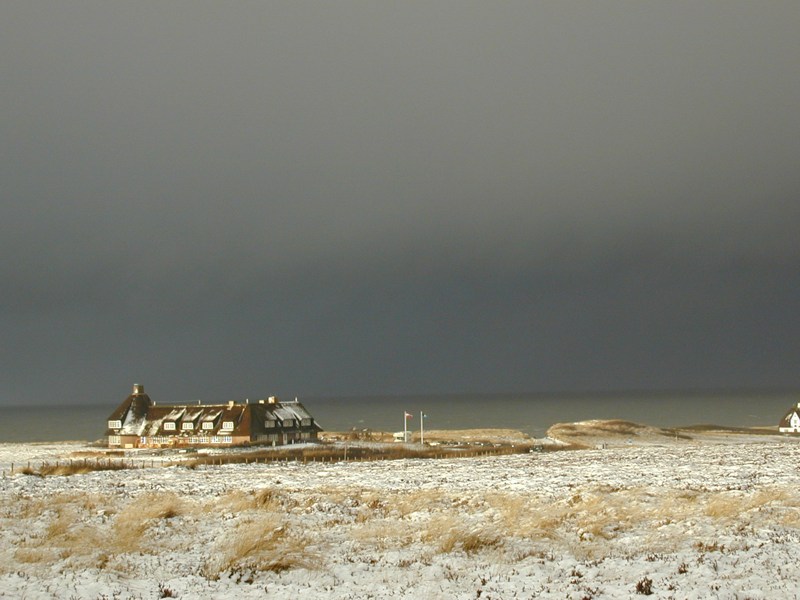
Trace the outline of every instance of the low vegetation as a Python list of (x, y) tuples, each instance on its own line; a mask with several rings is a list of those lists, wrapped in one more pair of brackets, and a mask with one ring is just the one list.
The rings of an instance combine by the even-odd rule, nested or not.
[(757, 435), (776, 435), (777, 431), (777, 427), (743, 427), (725, 426), (709, 424), (698, 424), (681, 427), (681, 430), (689, 432), (710, 432)]
[(116, 471), (149, 467), (171, 467), (177, 465), (192, 469), (202, 466), (267, 463), (296, 461), (305, 463), (312, 462), (371, 461), (413, 459), (470, 458), (480, 456), (496, 456), (527, 453), (533, 451), (550, 452), (583, 449), (587, 447), (579, 444), (565, 444), (540, 447), (529, 444), (519, 445), (496, 444), (441, 447), (382, 444), (371, 446), (350, 445), (339, 443), (328, 443), (300, 447), (286, 446), (261, 450), (255, 449), (239, 449), (235, 451), (210, 454), (189, 454), (190, 458), (182, 458), (178, 460), (114, 459), (87, 459), (79, 460), (69, 459), (51, 463), (47, 462), (19, 467), (13, 467), (10, 473), (41, 477), (79, 475), (99, 471)]
[(584, 447), (577, 445), (534, 446), (530, 443), (522, 444), (503, 444), (436, 446), (421, 446), (401, 444), (376, 444), (372, 445), (333, 443), (320, 444), (300, 447), (287, 446), (258, 450), (202, 455), (177, 463), (192, 468), (204, 465), (216, 465), (244, 463), (261, 463), (290, 461), (309, 462), (368, 461), (383, 460), (461, 458), (494, 455), (505, 455), (527, 453), (533, 450), (546, 451), (572, 450)]
[[(336, 546), (349, 553), (373, 557), (390, 549), (397, 553), (412, 550), (418, 561), (433, 555), (507, 554), (511, 563), (526, 556), (548, 557), (555, 549), (591, 562), (613, 556), (641, 554), (646, 561), (657, 561), (683, 547), (702, 563), (708, 555), (728, 552), (728, 546), (711, 539), (691, 539), (680, 524), (709, 520), (724, 530), (728, 528), (779, 526), (798, 529), (796, 496), (784, 489), (767, 488), (750, 493), (673, 491), (653, 496), (648, 489), (611, 489), (598, 485), (558, 499), (499, 491), (469, 498), (439, 489), (384, 493), (340, 487), (317, 488), (313, 490), (264, 488), (247, 492), (235, 490), (219, 497), (189, 499), (170, 492), (154, 492), (126, 500), (64, 494), (45, 500), (21, 497), (0, 507), (4, 516), (15, 515), (34, 524), (16, 545), (13, 557), (18, 564), (53, 564), (64, 559), (74, 566), (91, 566), (102, 570), (122, 568), (128, 556), (177, 552), (200, 543), (205, 550), (201, 571), (209, 580), (224, 576), (247, 578), (264, 571), (279, 572), (294, 569), (315, 569), (325, 563), (325, 548)], [(650, 595), (654, 583), (645, 577), (636, 584), (636, 594)], [(684, 560), (673, 571), (682, 575), (690, 569)], [(176, 535), (188, 530), (192, 535)]]
[(45, 462), (35, 466), (30, 465), (16, 469), (12, 472), (26, 475), (30, 475), (42, 477), (49, 476), (65, 476), (90, 473), (96, 471), (115, 471), (129, 469), (139, 466), (131, 461), (103, 459), (94, 459), (92, 460), (84, 459), (82, 460), (68, 460), (52, 463)]
[[(795, 492), (797, 477), (783, 467), (796, 461), (800, 447), (767, 445), (757, 448), (692, 447), (679, 451), (670, 448), (517, 456), (487, 459), (360, 464), (271, 464), (266, 467), (213, 467), (156, 469), (73, 478), (6, 478), (0, 500), (0, 576), (6, 589), (30, 590), (26, 576), (52, 585), (82, 581), (137, 581), (143, 597), (205, 597), (265, 590), (277, 597), (340, 597), (368, 586), (378, 598), (423, 589), (416, 597), (500, 597), (551, 597), (585, 598), (658, 596), (679, 598), (699, 588), (708, 596), (746, 597), (749, 589), (765, 589), (765, 595), (777, 595), (765, 574), (776, 564), (794, 564), (800, 532), (800, 500)], [(98, 597), (82, 589), (75, 597)], [(774, 584), (786, 586), (790, 572)]]

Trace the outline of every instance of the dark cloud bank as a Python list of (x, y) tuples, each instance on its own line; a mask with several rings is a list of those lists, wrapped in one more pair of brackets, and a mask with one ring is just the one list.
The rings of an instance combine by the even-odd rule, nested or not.
[(427, 392), (799, 387), (800, 223), (800, 74), (799, 10), (795, 2), (576, 3), (146, 2), (4, 3), (0, 9), (1, 267), (0, 403), (116, 402), (135, 379), (163, 400), (217, 399), (264, 394), (318, 395)]

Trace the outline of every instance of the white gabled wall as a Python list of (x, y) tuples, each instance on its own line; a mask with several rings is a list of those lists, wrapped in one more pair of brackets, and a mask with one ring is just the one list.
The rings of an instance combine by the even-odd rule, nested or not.
[(800, 433), (800, 416), (797, 411), (794, 411), (789, 419), (789, 427), (780, 427), (779, 431), (783, 433)]

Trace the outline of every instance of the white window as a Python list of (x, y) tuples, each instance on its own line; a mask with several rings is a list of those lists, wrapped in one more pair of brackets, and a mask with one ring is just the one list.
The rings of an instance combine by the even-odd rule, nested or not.
[(109, 420), (108, 423), (108, 428), (111, 429), (118, 429), (122, 427), (122, 423), (121, 420)]
[(192, 430), (193, 428), (193, 423), (191, 422), (184, 422), (186, 423), (182, 423), (182, 430)]
[(121, 443), (121, 437), (119, 436), (109, 436), (108, 441), (110, 446), (111, 445), (120, 445)]
[(205, 430), (210, 430), (214, 428), (214, 424), (210, 421), (207, 421), (202, 423), (202, 429)]
[(164, 430), (173, 430), (173, 432), (176, 428), (176, 424), (173, 422), (165, 422), (164, 425)]
[(234, 426), (234, 425), (233, 421), (223, 421), (222, 426), (222, 430), (226, 430), (227, 431), (233, 430)]

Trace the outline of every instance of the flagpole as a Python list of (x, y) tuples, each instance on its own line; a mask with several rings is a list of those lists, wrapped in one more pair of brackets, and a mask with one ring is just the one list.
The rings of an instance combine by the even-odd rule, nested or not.
[(424, 428), (423, 424), (424, 420), (424, 415), (423, 411), (420, 411), (420, 439), (421, 445), (425, 446), (424, 445)]
[(407, 416), (408, 412), (404, 411), (404, 435), (403, 442), (406, 443), (408, 442), (407, 423)]

